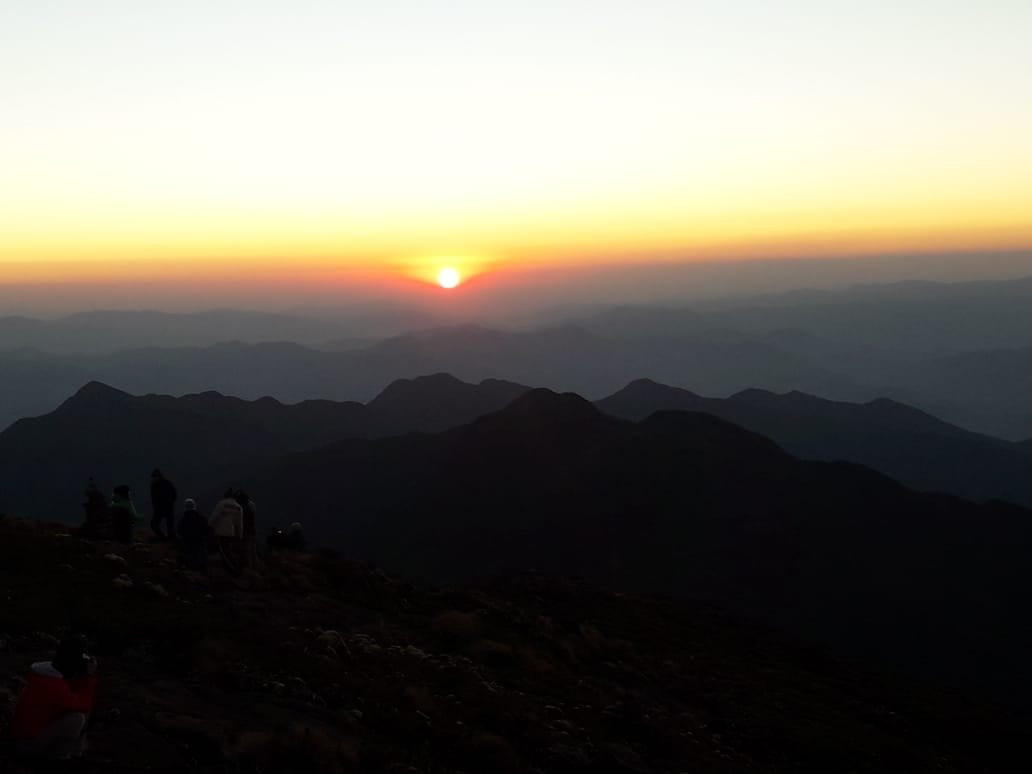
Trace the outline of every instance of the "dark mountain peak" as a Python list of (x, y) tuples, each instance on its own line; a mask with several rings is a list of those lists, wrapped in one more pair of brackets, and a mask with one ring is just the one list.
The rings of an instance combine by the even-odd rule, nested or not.
[(728, 399), (729, 400), (751, 403), (767, 403), (778, 398), (778, 394), (768, 390), (757, 388), (747, 388), (731, 395)]
[(413, 431), (436, 432), (467, 423), (478, 417), (501, 409), (529, 389), (525, 386), (498, 380), (486, 380), (478, 384), (467, 383), (448, 373), (437, 373), (410, 379), (399, 379), (390, 384), (368, 404), (368, 408), (384, 420), (398, 433)]
[(368, 405), (372, 407), (381, 408), (385, 405), (417, 399), (421, 400), (437, 398), (446, 396), (450, 397), (456, 394), (473, 388), (474, 386), (464, 382), (450, 374), (442, 372), (408, 379), (404, 378), (393, 381), (376, 396)]
[(82, 387), (70, 398), (63, 403), (61, 407), (104, 404), (113, 403), (121, 403), (131, 400), (134, 396), (98, 381), (90, 381)]
[(599, 409), (607, 414), (635, 421), (643, 420), (658, 410), (704, 410), (708, 400), (686, 389), (666, 385), (647, 378), (640, 378), (628, 383), (625, 387), (613, 394), (600, 400), (596, 404)]
[(469, 426), (475, 430), (529, 432), (535, 434), (558, 435), (564, 437), (591, 437), (597, 431), (610, 426), (623, 425), (621, 421), (603, 414), (589, 401), (574, 393), (558, 393), (548, 389), (539, 388), (530, 390), (500, 410), (482, 417)]
[(621, 390), (614, 395), (634, 395), (638, 396), (663, 395), (675, 395), (690, 396), (694, 398), (701, 397), (696, 394), (686, 389), (665, 384), (656, 381), (649, 378), (639, 378), (629, 383)]
[(890, 398), (883, 397), (879, 397), (866, 402), (866, 406), (876, 409), (885, 410), (903, 411), (915, 414), (922, 414), (930, 417), (927, 413), (913, 407)]
[(825, 405), (833, 402), (817, 396), (797, 390), (793, 390), (780, 394), (768, 390), (756, 388), (750, 388), (734, 394), (727, 400), (754, 406), (773, 407), (779, 406), (784, 407), (819, 404)]
[(536, 388), (528, 391), (499, 413), (517, 415), (527, 415), (581, 417), (598, 417), (602, 416), (592, 403), (579, 395), (570, 392), (560, 393), (544, 388)]
[(646, 377), (633, 380), (628, 383), (624, 389), (637, 388), (635, 389), (654, 387), (663, 387), (668, 386)]

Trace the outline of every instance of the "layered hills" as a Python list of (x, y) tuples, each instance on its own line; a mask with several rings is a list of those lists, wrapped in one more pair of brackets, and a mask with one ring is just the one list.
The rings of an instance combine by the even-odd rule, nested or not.
[(1031, 679), (1020, 655), (1029, 633), (1015, 625), (1012, 613), (1029, 602), (1032, 580), (1024, 568), (1032, 543), (1030, 511), (998, 502), (978, 505), (953, 496), (916, 492), (870, 468), (851, 463), (801, 460), (788, 450), (834, 459), (840, 452), (891, 467), (893, 445), (915, 456), (940, 444), (973, 461), (1003, 459), (1016, 466), (1021, 447), (964, 432), (887, 400), (863, 406), (828, 402), (807, 396), (752, 392), (715, 402), (648, 382), (637, 382), (600, 404), (610, 412), (646, 417), (635, 422), (609, 415), (581, 397), (495, 381), (473, 385), (441, 375), (393, 384), (368, 405), (317, 401), (287, 406), (271, 399), (249, 402), (208, 393), (183, 397), (133, 396), (96, 383), (88, 385), (49, 416), (19, 422), (0, 435), (1, 510), (77, 522), (82, 487), (90, 474), (102, 488), (127, 480), (145, 511), (147, 473), (159, 465), (206, 510), (228, 484), (246, 487), (258, 503), (260, 528), (302, 520), (311, 540), (422, 580), (457, 582), (530, 569), (552, 574), (576, 574), (608, 587), (691, 596), (861, 657), (965, 684), (981, 683), (1000, 693)]
[(1028, 634), (1013, 622), (1012, 612), (1030, 601), (1032, 578), (1024, 558), (1032, 548), (1032, 511), (1002, 504), (977, 505), (951, 496), (919, 493), (867, 468), (852, 464), (801, 461), (761, 436), (705, 413), (660, 411), (637, 424), (607, 416), (578, 396), (534, 389), (500, 411), (444, 433), (337, 443), (275, 463), (246, 481), (260, 495), (266, 513), (302, 518), (317, 539), (408, 574), (441, 582), (528, 568), (550, 573), (574, 573), (616, 588), (683, 593), (878, 661), (1005, 690), (1032, 677), (1022, 662)]
[[(50, 414), (20, 421), (0, 434), (0, 463), (8, 474), (0, 484), (0, 511), (73, 520), (85, 480), (92, 475), (102, 488), (128, 482), (143, 497), (150, 467), (164, 467), (184, 492), (202, 492), (249, 472), (254, 465), (349, 438), (379, 438), (411, 432), (436, 432), (458, 426), (505, 406), (530, 388), (492, 378), (473, 385), (444, 374), (394, 381), (367, 404), (318, 400), (287, 404), (268, 397), (249, 402), (210, 391), (182, 396), (132, 395), (99, 383), (89, 383)], [(910, 407), (883, 399), (861, 404), (825, 400), (800, 393), (777, 394), (753, 389), (725, 399), (707, 398), (648, 380), (637, 380), (596, 404), (606, 414), (638, 421), (659, 410), (686, 410), (708, 413), (765, 436), (801, 459), (857, 461), (919, 490), (948, 492), (976, 500), (1000, 499), (1032, 505), (1032, 457), (1029, 444), (1016, 444), (963, 430)]]
[(636, 421), (662, 410), (683, 410), (709, 413), (769, 437), (790, 453), (802, 458), (827, 461), (844, 460), (867, 465), (917, 489), (952, 493), (975, 500), (1002, 499), (1032, 506), (1032, 460), (1027, 442), (1023, 445), (964, 430), (907, 405), (881, 398), (863, 404), (828, 400), (798, 392), (778, 395), (764, 390), (747, 390), (725, 399), (703, 397), (689, 391), (643, 379), (634, 381), (622, 390), (596, 403), (606, 413)]
[(153, 312), (92, 312), (58, 320), (0, 319), (0, 426), (49, 411), (86, 381), (97, 380), (139, 394), (159, 392), (180, 395), (213, 389), (252, 400), (268, 395), (287, 402), (319, 399), (368, 401), (393, 380), (421, 373), (448, 372), (468, 381), (497, 378), (600, 397), (641, 376), (689, 388), (699, 394), (725, 396), (756, 387), (777, 393), (800, 391), (836, 400), (866, 401), (885, 396), (969, 429), (1016, 441), (1032, 434), (1030, 331), (1032, 278), (999, 282), (866, 285), (839, 291), (811, 291), (655, 305), (565, 309), (524, 320), (526, 328), (510, 329), (488, 315), (471, 324), (451, 324), (431, 314), (379, 307), (305, 316), (221, 310), (179, 316)]
[(19, 421), (0, 434), (0, 468), (6, 473), (0, 484), (0, 511), (36, 517), (79, 520), (78, 503), (89, 476), (105, 491), (120, 483), (130, 483), (141, 505), (146, 502), (147, 475), (152, 467), (164, 468), (179, 486), (182, 497), (234, 479), (258, 463), (348, 437), (382, 437), (414, 431), (434, 432), (466, 422), (505, 405), (528, 388), (490, 379), (476, 386), (443, 374), (394, 382), (367, 406), (356, 402), (310, 401), (287, 405), (268, 397), (250, 402), (211, 391), (179, 397), (160, 395), (135, 396), (96, 382), (88, 383), (49, 415)]

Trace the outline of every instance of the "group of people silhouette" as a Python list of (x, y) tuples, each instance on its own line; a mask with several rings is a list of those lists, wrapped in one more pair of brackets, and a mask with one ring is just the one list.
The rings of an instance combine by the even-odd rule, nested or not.
[[(236, 571), (246, 567), (254, 568), (258, 562), (256, 506), (250, 496), (242, 489), (229, 487), (207, 518), (202, 514), (194, 498), (185, 498), (177, 526), (176, 506), (179, 496), (176, 486), (156, 467), (150, 477), (151, 531), (155, 540), (177, 542), (181, 548), (183, 563), (191, 569), (207, 572), (209, 553), (216, 551), (229, 569)], [(139, 518), (129, 485), (124, 484), (114, 487), (110, 499), (105, 498), (91, 477), (85, 492), (85, 521), (78, 531), (81, 537), (132, 543)], [(295, 521), (286, 532), (275, 528), (266, 540), (270, 547), (303, 551), (306, 547), (302, 525)]]
[[(98, 680), (98, 662), (90, 653), (87, 638), (75, 632), (61, 641), (52, 660), (33, 663), (16, 707), (11, 737), (16, 755), (25, 760), (46, 760), (76, 758), (82, 753)], [(244, 490), (228, 487), (208, 518), (201, 513), (194, 498), (184, 498), (181, 516), (176, 519), (176, 506), (179, 496), (175, 485), (157, 468), (152, 471), (150, 484), (151, 516), (150, 527), (155, 540), (179, 543), (183, 565), (207, 574), (209, 553), (218, 552), (228, 568), (235, 571), (258, 564), (255, 503)], [(132, 543), (139, 518), (129, 485), (114, 486), (110, 499), (105, 498), (91, 477), (85, 492), (86, 519), (78, 531), (82, 538)], [(270, 548), (305, 550), (305, 539), (300, 523), (295, 523), (286, 531), (273, 529), (267, 541)]]

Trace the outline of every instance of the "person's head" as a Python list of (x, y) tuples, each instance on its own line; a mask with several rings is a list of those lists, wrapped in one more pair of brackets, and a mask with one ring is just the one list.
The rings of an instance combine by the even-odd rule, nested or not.
[(162, 474), (159, 468), (155, 468), (151, 473), (151, 477), (156, 479), (162, 477)]
[(184, 509), (188, 511), (196, 510), (196, 503), (194, 499), (190, 498), (186, 498), (184, 502)]
[(115, 487), (113, 492), (115, 496), (124, 499), (130, 499), (130, 487), (124, 484)]
[(52, 662), (53, 667), (67, 680), (86, 675), (91, 657), (89, 653), (88, 641), (84, 635), (75, 633), (65, 637), (59, 644)]
[(290, 525), (289, 532), (292, 533), (297, 533), (302, 531), (302, 526), (300, 522), (295, 522)]
[(224, 494), (224, 498), (230, 498), (230, 499), (234, 497), (234, 493), (235, 491), (233, 487), (229, 487), (225, 492)]

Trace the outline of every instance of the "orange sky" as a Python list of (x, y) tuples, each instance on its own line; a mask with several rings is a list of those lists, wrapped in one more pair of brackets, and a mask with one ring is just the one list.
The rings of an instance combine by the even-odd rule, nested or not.
[(874, 8), (815, 2), (638, 3), (573, 1), (550, 8), (484, 0), (433, 8), (407, 1), (378, 7), (257, 1), (246, 7), (190, 0), (144, 11), (128, 0), (114, 0), (99, 7), (40, 0), (0, 7), (0, 27), (9, 33), (0, 54), (0, 87), (6, 116), (0, 127), (0, 283), (143, 281), (343, 284), (392, 290), (413, 278), (430, 283), (446, 263), (468, 278), (493, 270), (576, 265), (1003, 249), (1032, 245), (1032, 100), (1026, 99), (1032, 52), (1022, 32), (1032, 24), (1032, 5), (1017, 2), (937, 8), (931, 25), (927, 6), (915, 0)]

